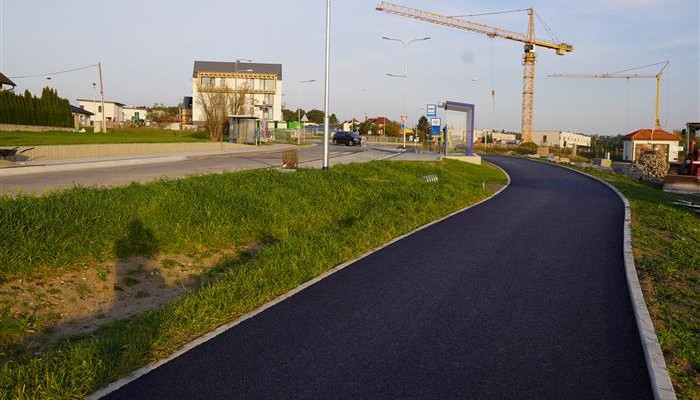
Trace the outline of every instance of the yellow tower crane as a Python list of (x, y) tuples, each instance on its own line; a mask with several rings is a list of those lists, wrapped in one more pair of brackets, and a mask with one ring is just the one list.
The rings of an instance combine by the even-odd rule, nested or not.
[[(638, 67), (616, 72), (596, 74), (553, 74), (548, 77), (578, 78), (622, 78), (626, 79), (641, 78), (656, 78), (656, 83), (655, 120), (654, 130), (659, 130), (660, 128), (659, 110), (660, 92), (660, 83), (663, 72), (671, 61), (664, 61), (657, 63)], [(629, 73), (627, 72), (652, 67), (659, 65), (663, 65), (657, 74), (643, 74)]]
[(524, 63), (522, 113), (521, 126), (522, 142), (531, 142), (534, 90), (535, 62), (535, 46), (556, 50), (557, 55), (563, 55), (574, 50), (573, 46), (566, 43), (556, 43), (535, 39), (534, 24), (535, 12), (533, 8), (528, 9), (529, 19), (528, 34), (519, 33), (474, 22), (451, 16), (447, 16), (381, 1), (376, 10), (405, 17), (448, 27), (484, 34), (492, 38), (496, 37), (518, 41), (524, 43), (523, 65)]

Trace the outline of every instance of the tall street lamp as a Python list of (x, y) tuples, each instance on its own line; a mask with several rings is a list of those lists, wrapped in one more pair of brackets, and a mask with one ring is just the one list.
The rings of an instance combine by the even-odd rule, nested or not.
[[(316, 80), (315, 79), (311, 79), (309, 80), (302, 80), (297, 82), (299, 83), (298, 90), (298, 126), (301, 127), (301, 119), (300, 115), (301, 107), (301, 88), (303, 84), (316, 82)], [(301, 136), (299, 136), (298, 139), (301, 144)]]
[[(98, 115), (97, 114), (96, 97), (96, 83), (94, 82), (92, 83), (93, 89), (93, 106), (94, 116)], [(95, 121), (93, 119), (93, 133), (94, 131), (94, 125)]]
[(403, 147), (405, 150), (406, 146), (406, 142), (405, 129), (406, 121), (408, 117), (406, 114), (406, 97), (407, 87), (408, 73), (407, 69), (408, 61), (408, 46), (415, 42), (421, 41), (425, 41), (430, 39), (430, 37), (419, 38), (413, 39), (407, 42), (400, 39), (392, 38), (384, 36), (381, 38), (388, 41), (395, 41), (401, 43), (403, 47), (404, 51), (404, 72), (402, 75), (394, 74), (387, 74), (388, 76), (395, 77), (399, 77), (404, 78), (404, 83), (403, 90), (404, 94), (403, 103), (403, 113), (401, 117), (402, 123)]
[(311, 79), (309, 80), (304, 80), (298, 81), (299, 84), (298, 89), (298, 122), (300, 125), (301, 121), (300, 117), (301, 103), (301, 90), (302, 84), (316, 82), (316, 80), (315, 79)]
[[(237, 82), (239, 70), (238, 71), (238, 66), (240, 62), (252, 62), (252, 59), (241, 58), (239, 59), (235, 59), (234, 78), (234, 94), (236, 101), (235, 103), (236, 107), (235, 113), (238, 114), (242, 103), (240, 100), (240, 94), (238, 88)], [(240, 72), (252, 72), (252, 69), (241, 70)]]

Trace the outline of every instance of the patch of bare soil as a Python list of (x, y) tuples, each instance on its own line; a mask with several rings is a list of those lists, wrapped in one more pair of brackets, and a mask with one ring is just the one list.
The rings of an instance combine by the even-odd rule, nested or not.
[(0, 304), (10, 305), (10, 311), (14, 316), (32, 315), (36, 321), (23, 338), (30, 348), (39, 348), (60, 338), (88, 333), (107, 323), (159, 307), (174, 298), (204, 282), (203, 273), (218, 263), (222, 257), (232, 252), (224, 252), (219, 254), (200, 257), (173, 256), (161, 255), (153, 258), (133, 257), (91, 266), (84, 266), (82, 270), (72, 271), (47, 279), (7, 281), (0, 286)]

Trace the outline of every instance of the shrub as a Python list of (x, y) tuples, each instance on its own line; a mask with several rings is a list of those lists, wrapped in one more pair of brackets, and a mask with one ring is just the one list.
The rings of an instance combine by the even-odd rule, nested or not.
[(515, 148), (514, 151), (517, 154), (521, 155), (532, 154), (536, 154), (538, 146), (534, 143), (532, 142), (528, 142), (520, 145)]

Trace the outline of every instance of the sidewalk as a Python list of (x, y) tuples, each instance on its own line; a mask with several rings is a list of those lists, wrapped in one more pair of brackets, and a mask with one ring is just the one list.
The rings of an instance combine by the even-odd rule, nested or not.
[(284, 150), (298, 147), (294, 145), (280, 144), (261, 146), (252, 146), (234, 149), (192, 152), (168, 153), (158, 153), (148, 154), (87, 158), (52, 160), (38, 160), (14, 163), (4, 168), (0, 167), (0, 176), (8, 177), (29, 174), (48, 172), (69, 171), (94, 168), (101, 168), (171, 162), (200, 158), (207, 158), (237, 154), (271, 153), (280, 152)]

